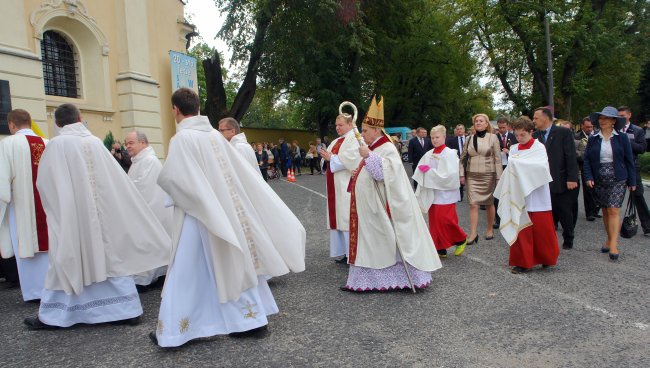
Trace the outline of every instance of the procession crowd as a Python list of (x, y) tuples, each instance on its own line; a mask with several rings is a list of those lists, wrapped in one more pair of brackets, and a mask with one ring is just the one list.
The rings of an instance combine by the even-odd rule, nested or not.
[[(306, 232), (299, 220), (266, 182), (272, 169), (284, 177), (290, 169), (300, 175), (304, 159), (308, 160), (311, 173), (325, 174), (327, 194), (326, 218), (330, 241), (330, 256), (350, 267), (342, 291), (361, 292), (427, 288), (450, 247), (460, 257), (467, 245), (479, 243), (478, 216), (483, 205), (488, 219), (484, 239), (492, 239), (496, 228), (510, 246), (512, 273), (524, 273), (539, 265), (548, 269), (556, 264), (560, 249), (555, 227), (562, 226), (563, 249), (573, 248), (579, 187), (582, 180), (588, 221), (602, 215), (607, 237), (600, 250), (618, 261), (619, 211), (628, 188), (646, 237), (650, 235), (648, 208), (644, 200), (637, 156), (647, 149), (643, 130), (629, 123), (630, 109), (608, 107), (584, 120), (578, 135), (555, 124), (551, 108), (536, 109), (532, 120), (524, 115), (511, 122), (500, 118), (496, 134), (485, 113), (473, 116), (470, 136), (460, 124), (449, 138), (445, 126), (436, 125), (429, 132), (419, 127), (408, 144), (413, 176), (407, 175), (397, 143), (384, 132), (384, 101), (373, 98), (359, 133), (351, 115), (341, 113), (334, 122), (338, 137), (330, 142), (315, 140), (304, 151), (297, 142), (249, 143), (235, 118), (223, 118), (214, 130), (207, 117), (199, 115), (199, 98), (194, 91), (182, 87), (171, 95), (172, 112), (178, 128), (162, 165), (143, 132), (135, 130), (125, 136), (125, 150), (118, 142), (110, 151), (83, 125), (80, 110), (70, 103), (59, 106), (53, 115), (60, 134), (49, 141), (33, 133), (29, 112), (15, 109), (8, 115), (11, 136), (0, 141), (0, 271), (5, 287), (20, 287), (23, 299), (39, 303), (38, 315), (24, 319), (28, 330), (67, 328), (76, 324), (138, 323), (143, 312), (138, 293), (164, 283), (157, 324), (148, 336), (158, 347), (178, 347), (193, 339), (226, 334), (234, 338), (264, 335), (269, 316), (279, 311), (267, 280), (305, 269)], [(470, 205), (468, 232), (459, 227), (456, 205), (465, 196)]]

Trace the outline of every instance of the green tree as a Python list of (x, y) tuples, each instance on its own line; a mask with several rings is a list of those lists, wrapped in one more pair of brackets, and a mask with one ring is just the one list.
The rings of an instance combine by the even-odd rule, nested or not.
[(576, 119), (590, 111), (608, 104), (630, 101), (638, 85), (640, 68), (648, 48), (648, 21), (650, 14), (650, 3), (644, 0), (624, 0), (620, 1), (590, 0), (571, 1), (547, 0), (538, 2), (511, 0), (486, 1), (474, 0), (462, 0), (446, 9), (457, 16), (457, 26), (474, 34), (478, 46), (474, 51), (488, 63), (491, 75), (499, 81), (503, 90), (518, 112), (529, 113), (533, 107), (549, 104), (549, 87), (547, 83), (546, 51), (544, 39), (544, 17), (549, 16), (553, 49), (553, 57), (556, 111), (558, 116)]

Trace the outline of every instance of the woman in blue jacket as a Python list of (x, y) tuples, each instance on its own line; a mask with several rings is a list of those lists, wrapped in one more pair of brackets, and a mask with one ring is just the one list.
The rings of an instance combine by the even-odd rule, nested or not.
[(636, 189), (635, 185), (636, 181), (634, 162), (630, 143), (626, 134), (621, 134), (620, 130), (625, 124), (625, 119), (619, 117), (617, 109), (608, 105), (601, 112), (593, 113), (590, 117), (595, 127), (599, 127), (600, 131), (589, 138), (584, 156), (584, 175), (588, 187), (595, 188), (596, 198), (603, 211), (603, 220), (607, 236), (607, 241), (601, 249), (601, 253), (609, 253), (609, 258), (614, 261), (618, 260), (619, 254), (617, 247), (618, 236), (620, 231), (620, 209), (625, 195), (626, 185), (632, 192)]

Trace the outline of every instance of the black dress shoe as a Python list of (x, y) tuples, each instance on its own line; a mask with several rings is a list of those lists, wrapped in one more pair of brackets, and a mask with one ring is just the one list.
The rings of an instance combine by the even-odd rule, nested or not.
[(147, 292), (152, 288), (148, 285), (140, 285), (136, 284), (136, 288), (139, 293), (143, 293)]
[(348, 259), (347, 256), (343, 256), (342, 258), (335, 261), (335, 263), (342, 264), (346, 264), (348, 263)]
[(492, 229), (499, 229), (500, 225), (499, 223), (494, 223), (492, 227), (494, 228)]
[(6, 290), (16, 288), (20, 286), (20, 283), (17, 281), (11, 281), (9, 282), (4, 282), (0, 284), (0, 290)]
[(565, 242), (562, 247), (564, 249), (571, 249), (573, 248), (573, 244), (571, 243), (567, 243)]
[(542, 265), (542, 269), (548, 269), (552, 266), (549, 265)]
[(27, 326), (28, 330), (33, 330), (31, 331), (40, 330), (52, 330), (57, 329), (60, 327), (45, 324), (38, 319), (38, 317), (29, 317), (24, 319), (24, 324)]
[(597, 218), (602, 218), (602, 215), (598, 214), (593, 215)]
[(157, 337), (155, 332), (150, 332), (148, 335), (149, 339), (157, 346), (159, 346)]
[(588, 221), (592, 222), (595, 221), (595, 216), (587, 216), (586, 220), (587, 218), (587, 222)]
[(229, 333), (229, 336), (235, 338), (257, 337), (262, 337), (268, 330), (268, 325), (266, 325), (246, 331)]
[(114, 321), (109, 322), (109, 324), (114, 325), (124, 325), (135, 326), (139, 324), (140, 322), (141, 317), (139, 316), (131, 318), (122, 320)]
[(530, 270), (529, 268), (525, 268), (517, 266), (516, 266), (511, 269), (511, 273), (516, 274), (521, 274), (530, 272)]

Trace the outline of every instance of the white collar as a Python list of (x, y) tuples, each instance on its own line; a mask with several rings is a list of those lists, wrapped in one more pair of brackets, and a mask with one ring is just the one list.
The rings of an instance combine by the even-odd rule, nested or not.
[(77, 123), (66, 125), (60, 129), (59, 135), (63, 135), (86, 136), (91, 136), (92, 134), (86, 127), (84, 123), (80, 122), (77, 122)]
[[(594, 135), (599, 136), (604, 139), (604, 137), (601, 130), (600, 130)], [(613, 130), (612, 131), (612, 135), (618, 135), (618, 133), (615, 129)]]
[(215, 130), (210, 124), (209, 119), (205, 116), (198, 115), (196, 116), (187, 117), (177, 124), (177, 130), (190, 129), (209, 132)]
[(352, 128), (352, 129), (340, 136), (342, 137), (346, 137), (351, 134), (354, 134), (354, 128)]
[(151, 146), (148, 146), (143, 149), (137, 154), (133, 157), (131, 159), (134, 164), (148, 156), (155, 156), (155, 152)]
[(32, 129), (28, 128), (24, 128), (19, 130), (14, 134), (17, 135), (32, 136), (36, 136), (38, 135), (34, 133)]
[(230, 142), (232, 145), (239, 144), (241, 143), (248, 144), (247, 139), (244, 133), (242, 132), (236, 135), (231, 138)]

